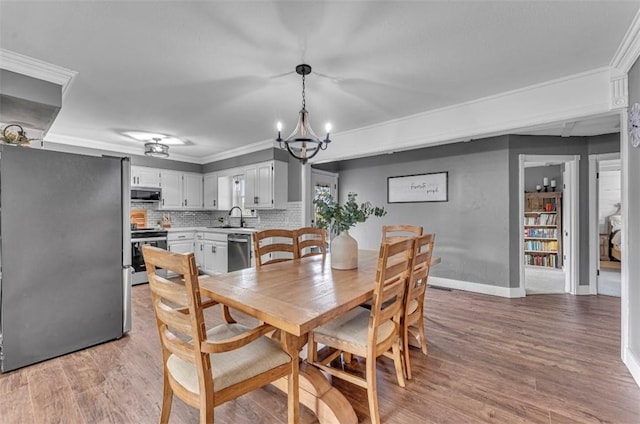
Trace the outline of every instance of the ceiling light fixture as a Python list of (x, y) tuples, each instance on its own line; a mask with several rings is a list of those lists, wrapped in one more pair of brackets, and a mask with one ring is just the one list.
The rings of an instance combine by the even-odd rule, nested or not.
[(145, 143), (145, 150), (144, 154), (147, 156), (156, 157), (165, 157), (163, 158), (169, 157), (169, 146), (158, 142), (162, 140), (161, 138), (153, 138), (154, 142)]
[(331, 128), (331, 124), (327, 123), (325, 127), (326, 131), (326, 136), (323, 141), (315, 134), (310, 125), (309, 120), (309, 115), (306, 109), (305, 94), (305, 76), (311, 74), (312, 67), (306, 64), (301, 64), (296, 67), (296, 73), (302, 76), (302, 108), (299, 113), (297, 126), (288, 138), (283, 140), (281, 136), (282, 125), (281, 121), (277, 123), (278, 136), (276, 140), (281, 148), (283, 143), (290, 154), (294, 157), (298, 159), (304, 164), (321, 150), (325, 150), (331, 141), (329, 137)]

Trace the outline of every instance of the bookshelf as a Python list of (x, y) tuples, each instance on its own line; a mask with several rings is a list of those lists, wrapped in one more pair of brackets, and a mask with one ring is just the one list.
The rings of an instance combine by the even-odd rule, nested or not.
[(547, 268), (562, 268), (562, 192), (537, 192), (535, 193), (525, 193), (524, 232), (525, 265)]

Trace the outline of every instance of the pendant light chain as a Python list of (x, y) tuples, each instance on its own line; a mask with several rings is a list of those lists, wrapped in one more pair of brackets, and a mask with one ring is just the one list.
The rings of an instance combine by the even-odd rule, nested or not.
[(306, 107), (305, 88), (305, 75), (302, 75), (302, 109), (305, 109), (306, 111)]

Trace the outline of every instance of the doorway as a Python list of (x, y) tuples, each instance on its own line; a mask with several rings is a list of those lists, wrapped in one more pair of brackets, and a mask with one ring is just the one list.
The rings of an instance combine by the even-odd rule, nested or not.
[(520, 155), (519, 177), (520, 197), (519, 205), (520, 233), (520, 291), (522, 295), (561, 293), (576, 293), (578, 285), (578, 260), (579, 256), (578, 231), (579, 214), (578, 207), (578, 168), (579, 156)]
[(619, 152), (610, 154), (592, 155), (589, 158), (590, 176), (590, 191), (595, 194), (590, 206), (590, 228), (593, 235), (590, 245), (590, 293), (594, 294), (621, 297), (621, 228), (622, 222), (621, 211), (622, 207), (621, 196), (621, 162)]
[(311, 185), (308, 211), (309, 211), (308, 221), (314, 227), (316, 220), (315, 215), (315, 208), (313, 204), (314, 199), (323, 194), (330, 194), (333, 198), (337, 200), (338, 192), (338, 174), (311, 168), (310, 185)]

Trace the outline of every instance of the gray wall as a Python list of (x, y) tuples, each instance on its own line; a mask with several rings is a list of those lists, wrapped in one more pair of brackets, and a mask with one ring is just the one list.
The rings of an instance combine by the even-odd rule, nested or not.
[(562, 192), (562, 167), (559, 165), (549, 165), (551, 166), (530, 167), (525, 169), (525, 192), (536, 192), (536, 186), (541, 185), (541, 191), (544, 191), (543, 178), (547, 177), (549, 181), (548, 191), (552, 191), (551, 186), (551, 180), (556, 180), (556, 192)]
[(44, 149), (49, 150), (97, 156), (105, 155), (121, 157), (130, 156), (132, 165), (143, 166), (187, 172), (207, 173), (271, 160), (280, 160), (288, 163), (288, 202), (300, 201), (302, 197), (301, 188), (301, 165), (299, 161), (291, 156), (284, 150), (272, 148), (202, 165), (186, 162), (149, 157), (142, 155), (129, 155), (110, 151), (80, 147), (49, 142), (44, 142)]
[[(167, 159), (149, 157), (142, 155), (133, 155), (103, 150), (87, 148), (76, 146), (48, 142), (44, 142), (44, 149), (49, 150), (72, 153), (82, 154), (96, 156), (103, 156), (101, 155), (120, 157), (131, 157), (131, 165), (152, 167), (157, 168), (174, 170), (186, 172), (202, 172), (203, 165)], [(140, 150), (143, 151), (144, 149), (141, 143)]]
[[(640, 358), (640, 262), (636, 259), (640, 257), (640, 191), (637, 184), (640, 180), (640, 148), (629, 147), (629, 154), (628, 159), (629, 165), (627, 181), (629, 185), (628, 212), (628, 258), (634, 258), (629, 263), (629, 347), (636, 358)], [(629, 99), (630, 106), (636, 103), (640, 103), (640, 60), (636, 60), (628, 75)]]
[[(382, 225), (404, 223), (424, 226), (425, 232), (436, 232), (436, 245), (435, 254), (443, 257), (443, 262), (432, 270), (432, 275), (441, 277), (507, 287), (510, 283), (508, 255), (509, 245), (509, 194), (508, 189), (509, 167), (508, 137), (504, 136), (470, 143), (460, 143), (341, 162), (338, 167), (340, 173), (339, 198), (343, 201), (349, 192), (358, 192), (358, 202), (369, 201), (378, 206), (384, 206), (388, 213), (383, 219), (374, 217), (362, 224), (358, 224), (351, 232), (358, 241), (361, 248), (378, 249)], [(448, 171), (448, 202), (440, 202), (387, 204), (387, 177)]]
[[(588, 283), (588, 154), (593, 153), (607, 153), (619, 151), (619, 133), (597, 137), (505, 136), (372, 157), (313, 166), (317, 168), (340, 172), (339, 196), (342, 201), (348, 192), (357, 192), (359, 201), (371, 201), (374, 205), (385, 206), (389, 214), (382, 218), (371, 218), (351, 231), (363, 248), (377, 248), (380, 240), (380, 228), (382, 224), (403, 223), (422, 225), (426, 232), (436, 232), (436, 253), (445, 260), (432, 271), (434, 276), (506, 287), (517, 287), (519, 283), (519, 219), (518, 200), (520, 196), (518, 184), (518, 155), (580, 155), (579, 174), (579, 193), (581, 253), (579, 260), (581, 282)], [(449, 201), (442, 203), (387, 204), (386, 182), (388, 176), (393, 176), (442, 171), (449, 171)]]

